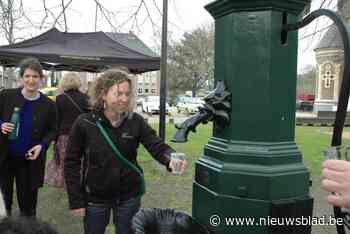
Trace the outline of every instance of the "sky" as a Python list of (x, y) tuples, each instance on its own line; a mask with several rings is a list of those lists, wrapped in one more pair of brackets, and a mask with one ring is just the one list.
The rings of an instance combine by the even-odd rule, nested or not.
[[(101, 11), (98, 11), (98, 18), (96, 27), (96, 31), (113, 31), (117, 30), (123, 32), (127, 32), (131, 29), (136, 34), (143, 40), (151, 44), (154, 36), (154, 29), (161, 31), (162, 19), (161, 13), (163, 0), (144, 0), (147, 5), (142, 5), (138, 13), (138, 24), (141, 28), (133, 27), (132, 22), (134, 21), (129, 17), (137, 10), (138, 4), (141, 0), (127, 0), (121, 1), (99, 0), (107, 9), (118, 13), (116, 19), (109, 19), (113, 26), (103, 18)], [(199, 26), (213, 22), (212, 18), (204, 8), (206, 4), (212, 2), (212, 0), (168, 0), (168, 17), (169, 21), (168, 28), (172, 37), (178, 38), (184, 33), (192, 30)], [(68, 31), (73, 32), (82, 32), (95, 31), (95, 15), (96, 5), (94, 0), (73, 0), (67, 12)], [(31, 18), (42, 19), (44, 15), (39, 13), (38, 10), (43, 8), (42, 0), (24, 0), (25, 8), (31, 12)], [(57, 14), (61, 0), (52, 0), (46, 1), (48, 9)], [(147, 16), (148, 11), (152, 18), (152, 23)], [(152, 27), (153, 22), (158, 27)], [(122, 24), (126, 21), (130, 22), (127, 24)], [(69, 2), (68, 0), (64, 2)]]
[[(67, 13), (68, 31), (73, 32), (112, 31), (128, 32), (130, 29), (142, 40), (152, 48), (160, 48), (160, 36), (162, 21), (161, 13), (163, 0), (145, 0), (146, 4), (142, 6), (138, 12), (137, 23), (133, 24), (132, 15), (138, 8), (138, 4), (141, 0), (125, 0), (121, 1), (99, 0), (107, 9), (116, 12), (116, 17), (109, 19), (109, 22), (103, 17), (101, 11), (98, 11), (97, 23), (95, 27), (95, 19), (96, 5), (94, 0), (73, 0)], [(179, 40), (185, 32), (189, 32), (200, 26), (215, 22), (210, 15), (204, 8), (205, 5), (212, 2), (212, 0), (168, 0), (169, 24), (168, 23), (169, 39), (174, 40)], [(331, 23), (323, 18), (318, 20), (306, 28), (299, 31), (300, 42), (299, 44), (298, 71), (310, 64), (315, 64), (315, 56), (313, 52), (314, 47), (320, 39), (322, 35), (327, 30), (321, 30), (321, 32), (313, 36), (313, 33), (328, 26)], [(37, 23), (44, 17), (41, 10), (43, 7), (42, 0), (23, 0), (25, 9), (28, 9), (28, 17)], [(335, 9), (337, 0), (313, 0), (312, 10), (319, 8), (323, 1), (323, 7), (331, 9)], [(56, 16), (59, 12), (61, 0), (46, 1), (48, 10), (49, 8)], [(36, 30), (29, 30), (30, 26), (29, 24), (27, 30), (23, 30), (23, 38), (29, 38), (28, 34), (35, 36), (45, 31), (53, 25), (48, 23), (45, 28), (40, 31)], [(52, 22), (48, 14), (48, 22)], [(150, 21), (148, 15), (152, 16)], [(140, 25), (138, 28), (134, 25)], [(59, 29), (63, 30), (63, 26)], [(68, 0), (63, 1), (68, 2)]]
[[(318, 18), (311, 23), (307, 26), (299, 30), (299, 35), (298, 58), (298, 70), (300, 73), (303, 69), (309, 65), (316, 65), (315, 54), (312, 48), (315, 48), (328, 28), (333, 22), (327, 18), (322, 16)], [(318, 10), (322, 5), (322, 8), (330, 9), (335, 11), (337, 10), (336, 6), (338, 1), (334, 0), (313, 0), (311, 7), (311, 11)]]

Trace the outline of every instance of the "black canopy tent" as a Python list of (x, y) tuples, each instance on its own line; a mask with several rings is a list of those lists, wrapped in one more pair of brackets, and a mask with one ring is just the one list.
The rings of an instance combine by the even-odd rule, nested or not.
[[(160, 70), (160, 57), (145, 45), (141, 40), (131, 33), (126, 34), (120, 33), (91, 32), (89, 33), (75, 33), (61, 32), (54, 27), (46, 32), (33, 38), (14, 44), (4, 46), (0, 46), (0, 66), (9, 67), (14, 67), (18, 65), (21, 60), (30, 56), (39, 59), (45, 70), (58, 71), (67, 70), (65, 71), (90, 72), (100, 72), (114, 66), (124, 66), (128, 68), (130, 72), (136, 74), (146, 72)], [(165, 112), (161, 112), (160, 115), (165, 117)]]
[(127, 67), (133, 73), (141, 73), (160, 69), (160, 57), (151, 51), (142, 41), (132, 34), (110, 33), (99, 32), (83, 33), (75, 33), (61, 32), (54, 27), (48, 31), (38, 36), (15, 44), (4, 46), (0, 46), (0, 66), (9, 67), (17, 66), (20, 60), (30, 56), (38, 58), (42, 64), (45, 70), (56, 70), (99, 72), (113, 66), (119, 65)]

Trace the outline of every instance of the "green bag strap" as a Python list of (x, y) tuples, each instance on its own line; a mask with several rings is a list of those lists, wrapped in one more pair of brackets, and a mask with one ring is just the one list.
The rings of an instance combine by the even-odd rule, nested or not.
[(105, 139), (111, 147), (118, 161), (120, 161), (123, 165), (132, 170), (137, 172), (140, 176), (141, 180), (140, 188), (140, 192), (139, 196), (141, 196), (145, 194), (145, 182), (142, 170), (142, 169), (136, 162), (136, 165), (131, 162), (123, 156), (110, 138), (106, 131), (103, 127), (99, 119), (98, 121), (97, 119), (96, 123), (101, 133)]

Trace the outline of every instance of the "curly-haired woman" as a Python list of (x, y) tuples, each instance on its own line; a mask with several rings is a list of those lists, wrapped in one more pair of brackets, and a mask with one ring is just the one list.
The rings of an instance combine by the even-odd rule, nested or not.
[[(133, 112), (133, 104), (135, 99), (133, 89), (132, 79), (128, 73), (120, 70), (107, 70), (95, 82), (94, 86), (91, 90), (90, 96), (93, 112), (79, 116), (75, 122), (71, 131), (66, 153), (65, 164), (65, 177), (70, 206), (73, 215), (85, 216), (84, 222), (85, 234), (103, 234), (108, 224), (111, 210), (112, 210), (117, 234), (130, 234), (131, 220), (140, 207), (140, 197), (143, 191), (143, 177), (142, 170), (137, 163), (137, 149), (140, 143), (144, 145), (153, 158), (163, 165), (170, 171), (180, 166), (183, 172), (186, 166), (186, 160), (182, 161), (171, 159), (170, 154), (175, 151), (162, 141), (140, 115)], [(104, 134), (109, 135), (112, 143), (108, 143)], [(113, 150), (113, 143), (115, 145), (120, 154)], [(84, 165), (82, 172), (80, 173), (81, 165)]]

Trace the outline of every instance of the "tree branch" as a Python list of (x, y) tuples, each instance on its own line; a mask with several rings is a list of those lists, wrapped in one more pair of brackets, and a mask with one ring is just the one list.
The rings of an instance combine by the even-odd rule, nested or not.
[(64, 4), (64, 0), (61, 0), (61, 3), (63, 11), (62, 10), (64, 18), (65, 32), (69, 31), (67, 30), (68, 28), (67, 29), (67, 24), (66, 11), (65, 10), (66, 8)]
[(68, 5), (62, 5), (62, 10), (55, 20), (52, 26), (54, 27), (58, 21), (61, 16), (66, 14), (65, 13), (65, 12), (67, 8), (72, 2), (74, 0), (70, 0), (67, 4)]

